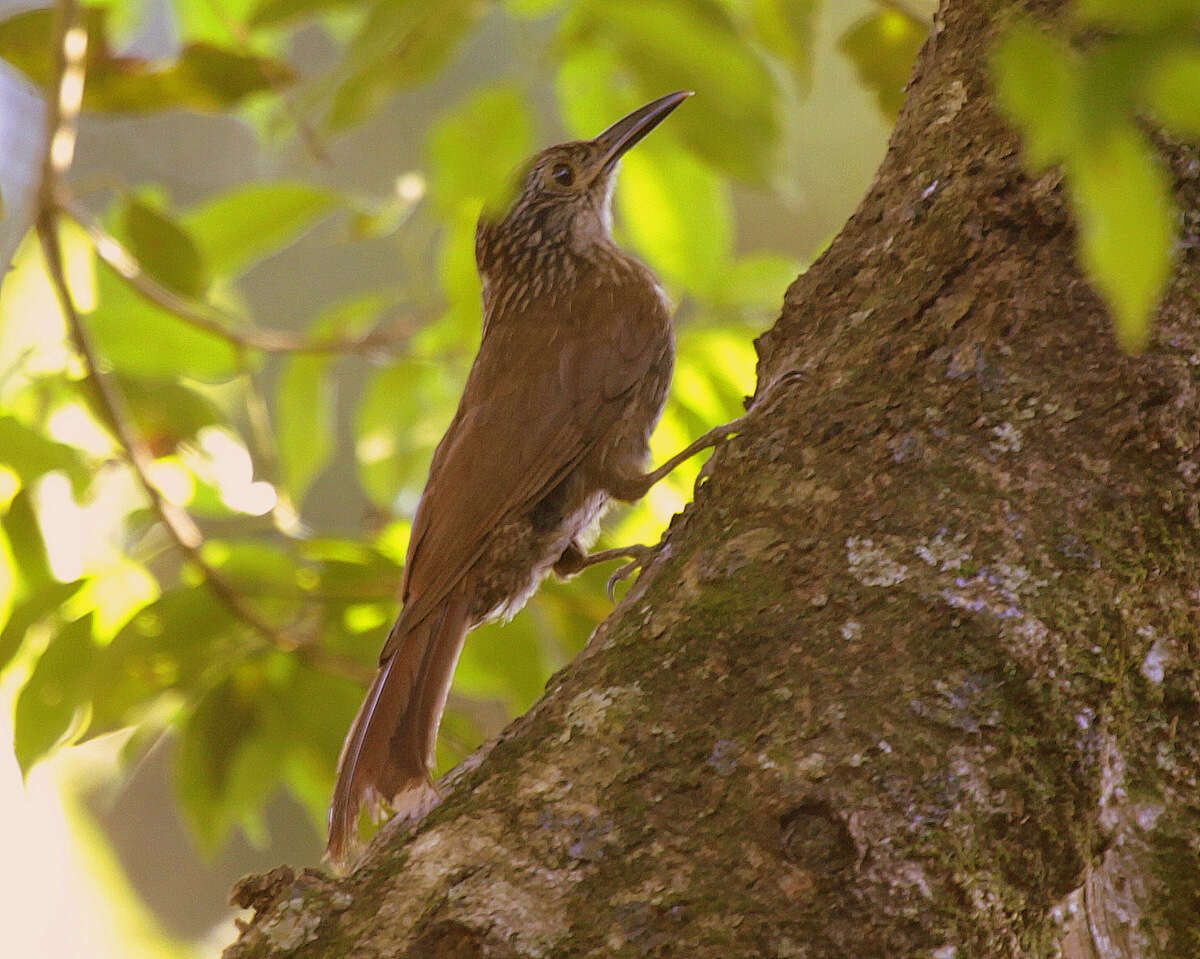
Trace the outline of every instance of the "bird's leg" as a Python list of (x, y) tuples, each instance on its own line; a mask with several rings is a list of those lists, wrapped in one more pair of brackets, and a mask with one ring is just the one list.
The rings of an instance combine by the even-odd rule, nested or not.
[[(715, 447), (727, 437), (739, 433), (748, 417), (743, 416), (708, 431), (679, 453), (651, 472), (627, 478), (609, 480), (606, 487), (611, 497), (626, 502), (633, 502), (644, 496), (648, 490), (685, 461), (703, 450)], [(553, 571), (561, 577), (572, 576), (591, 566), (617, 559), (628, 558), (629, 562), (620, 567), (608, 580), (607, 589), (610, 600), (614, 598), (614, 591), (617, 584), (631, 575), (636, 570), (645, 566), (654, 553), (655, 548), (636, 544), (588, 554), (573, 540), (553, 566)]]
[(680, 452), (652, 471), (643, 475), (611, 481), (607, 484), (608, 491), (613, 498), (626, 502), (634, 502), (641, 498), (656, 484), (681, 464), (703, 450), (715, 447), (728, 437), (740, 432), (749, 416), (742, 416), (708, 431)]
[(585, 554), (576, 542), (572, 542), (554, 566), (554, 572), (560, 576), (570, 576), (594, 565), (617, 559), (629, 558), (630, 562), (623, 565), (609, 578), (607, 585), (607, 591), (610, 601), (614, 599), (615, 588), (617, 584), (645, 565), (654, 553), (654, 548), (642, 545), (631, 545)]

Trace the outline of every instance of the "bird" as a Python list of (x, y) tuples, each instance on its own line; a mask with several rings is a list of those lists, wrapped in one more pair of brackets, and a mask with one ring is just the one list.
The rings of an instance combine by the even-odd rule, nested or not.
[(343, 743), (330, 810), (326, 858), (343, 870), (359, 845), (358, 828), (364, 805), (377, 821), (385, 814), (420, 818), (440, 801), (431, 775), (438, 730), (459, 655), (469, 630), (487, 621), (515, 614), (550, 572), (566, 577), (596, 563), (628, 555), (638, 566), (650, 551), (638, 545), (589, 554), (585, 550), (602, 511), (611, 500), (633, 502), (683, 460), (738, 430), (738, 420), (712, 430), (653, 472), (645, 472), (651, 434), (665, 406), (676, 352), (669, 300), (651, 269), (616, 244), (612, 236), (612, 194), (620, 158), (693, 94), (680, 91), (659, 97), (622, 118), (592, 139), (559, 144), (540, 151), (523, 167), (506, 202), (484, 208), (477, 227), (475, 253), (482, 284), (483, 321), (480, 345), (454, 416), (436, 451), (414, 517), (401, 588), (402, 609), (383, 646), (376, 675)]

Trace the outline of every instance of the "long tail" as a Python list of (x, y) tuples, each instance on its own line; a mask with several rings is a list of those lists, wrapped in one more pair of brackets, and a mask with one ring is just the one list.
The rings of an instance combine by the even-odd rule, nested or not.
[(342, 749), (329, 817), (329, 834), (326, 855), (336, 867), (345, 867), (358, 845), (358, 822), (361, 809), (365, 802), (376, 819), (385, 804), (398, 816), (421, 815), (438, 801), (429, 770), (434, 762), (437, 734), (455, 668), (468, 627), (468, 602), (464, 597), (450, 597), (444, 606), (401, 636), (393, 654), (383, 662), (350, 729)]

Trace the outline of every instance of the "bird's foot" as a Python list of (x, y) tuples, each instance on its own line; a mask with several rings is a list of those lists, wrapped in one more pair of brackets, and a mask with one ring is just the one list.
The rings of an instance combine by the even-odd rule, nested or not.
[(612, 574), (606, 584), (606, 589), (610, 602), (615, 602), (615, 590), (618, 583), (626, 579), (636, 571), (646, 566), (655, 553), (655, 549), (650, 547), (636, 545), (631, 547), (627, 547), (622, 551), (627, 556), (632, 557), (629, 562), (625, 563)]
[(569, 573), (575, 573), (592, 566), (618, 559), (629, 559), (630, 561), (619, 568), (608, 580), (607, 591), (610, 600), (614, 600), (615, 587), (618, 583), (627, 578), (636, 570), (645, 566), (655, 552), (655, 548), (642, 545), (634, 545), (599, 551), (590, 554), (574, 553), (568, 558), (567, 552), (555, 567), (555, 571), (561, 573), (559, 567), (565, 560), (569, 562)]
[(649, 473), (609, 485), (609, 493), (615, 498), (624, 502), (635, 502), (643, 496), (656, 484), (668, 475), (681, 464), (704, 450), (715, 447), (730, 436), (740, 433), (748, 420), (748, 414), (709, 430), (683, 450)]

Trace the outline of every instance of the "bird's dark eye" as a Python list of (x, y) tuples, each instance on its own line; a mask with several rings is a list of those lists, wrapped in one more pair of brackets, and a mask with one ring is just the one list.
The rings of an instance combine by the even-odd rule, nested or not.
[(574, 174), (570, 165), (566, 163), (561, 162), (554, 165), (550, 173), (551, 178), (559, 185), (564, 187), (568, 187), (572, 185), (574, 181)]

